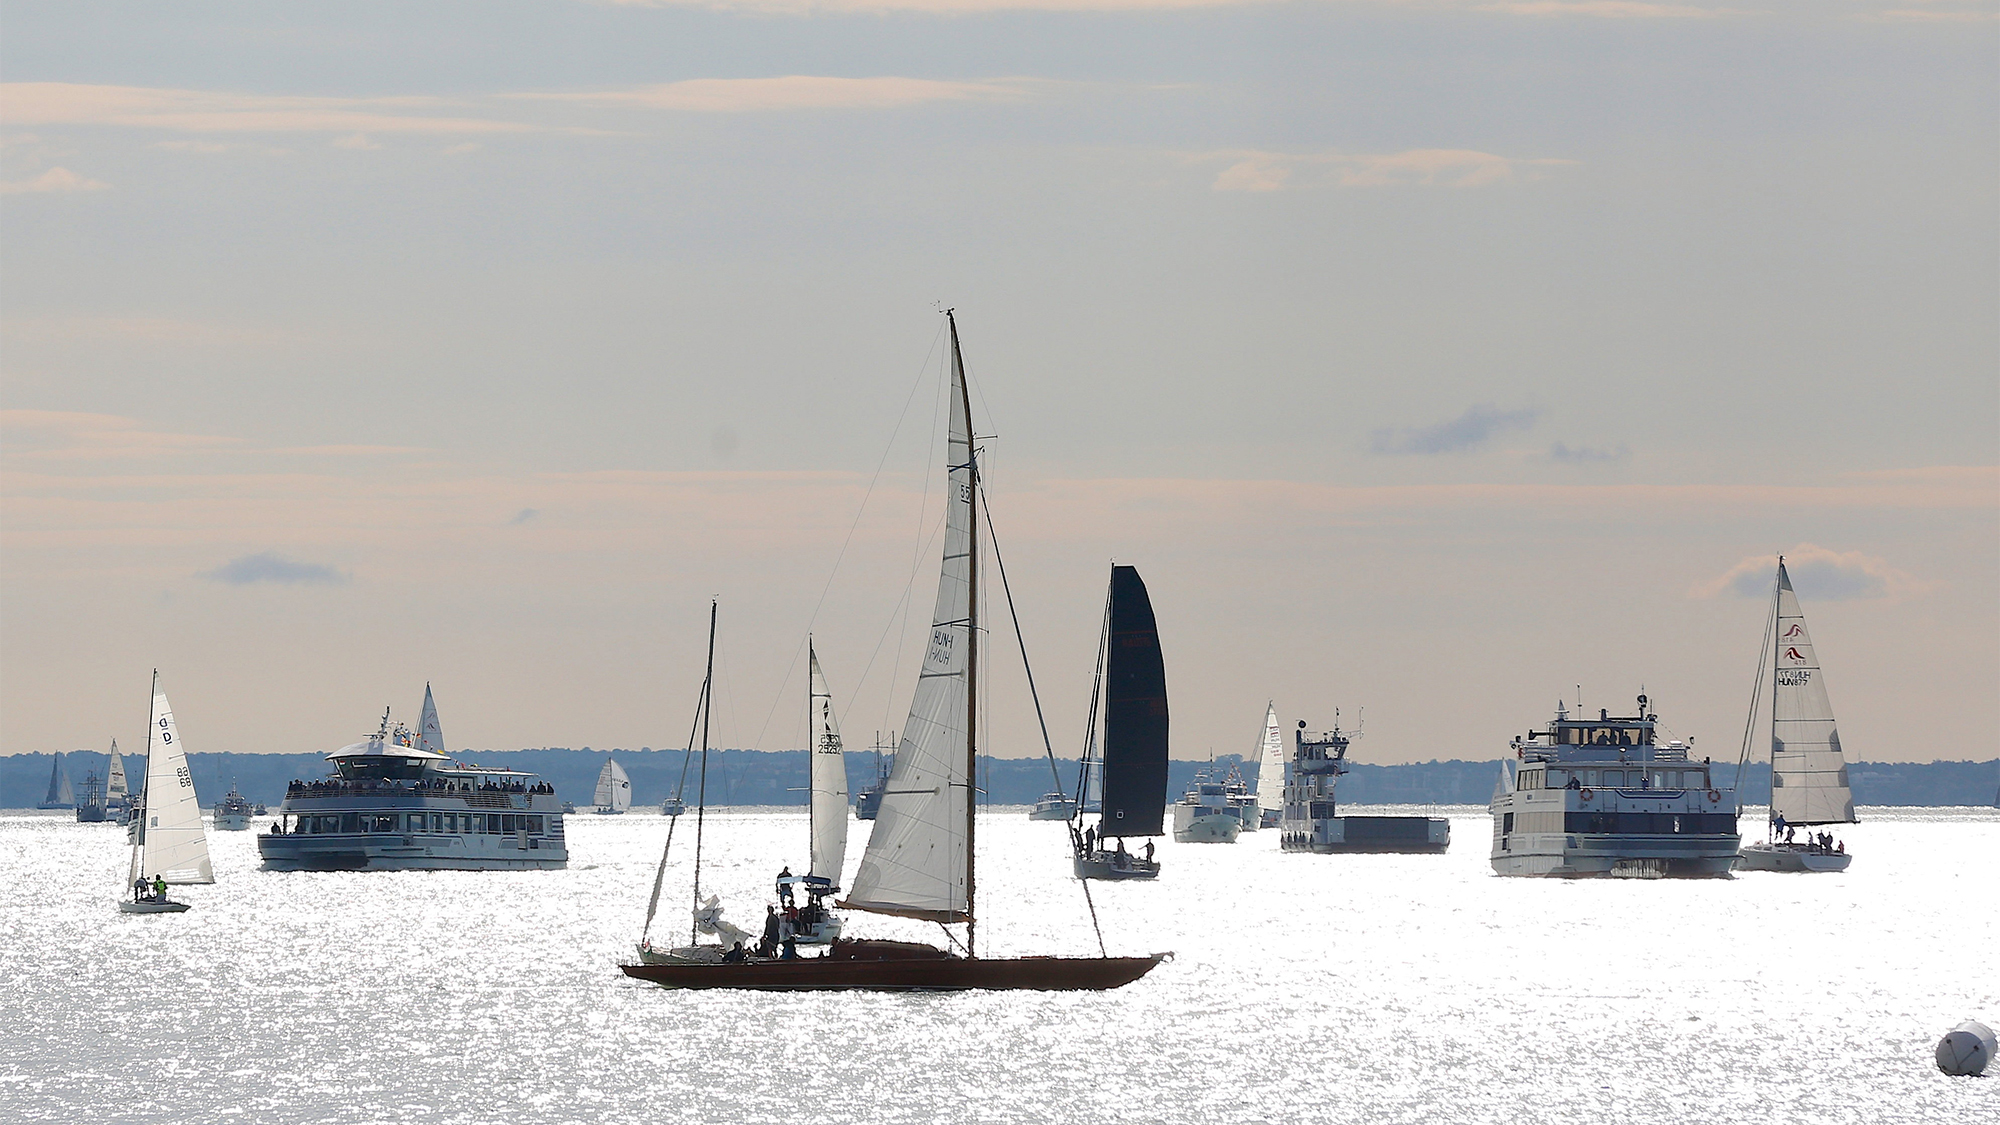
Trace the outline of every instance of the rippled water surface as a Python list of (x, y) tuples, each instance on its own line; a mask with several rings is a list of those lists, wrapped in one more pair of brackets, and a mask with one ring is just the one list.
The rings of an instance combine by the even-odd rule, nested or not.
[[(43, 1122), (1107, 1122), (1953, 1122), (1997, 1119), (2000, 1080), (1947, 1080), (1931, 1064), (1932, 1044), (1962, 1018), (2000, 1022), (1999, 814), (1976, 810), (1872, 810), (1844, 835), (1858, 859), (1845, 875), (1750, 874), (1712, 882), (1550, 881), (1492, 877), (1484, 810), (1458, 809), (1448, 856), (1283, 855), (1268, 830), (1231, 845), (1162, 845), (1160, 881), (1094, 889), (1111, 952), (1174, 951), (1175, 958), (1136, 984), (1104, 994), (810, 995), (670, 992), (628, 980), (615, 967), (636, 941), (666, 824), (659, 816), (570, 817), (571, 868), (552, 872), (273, 873), (259, 870), (250, 832), (213, 834), (218, 883), (177, 892), (196, 906), (179, 917), (117, 914), (126, 858), (122, 830), (36, 813), (0, 814), (0, 1006), (0, 1120)], [(981, 951), (1085, 954), (1095, 949), (1079, 885), (1068, 876), (1061, 829), (1008, 809), (981, 817)], [(780, 864), (804, 865), (804, 813), (766, 810), (710, 814), (704, 877), (752, 929)], [(850, 934), (932, 939), (935, 926), (855, 914)], [(678, 838), (663, 929), (685, 933), (687, 879)]]

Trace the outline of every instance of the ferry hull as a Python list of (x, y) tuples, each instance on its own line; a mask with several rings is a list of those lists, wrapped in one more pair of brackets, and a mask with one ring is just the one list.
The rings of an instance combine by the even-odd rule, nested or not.
[(1852, 856), (1844, 853), (1815, 851), (1796, 845), (1753, 844), (1743, 848), (1737, 856), (1736, 870), (1793, 873), (1816, 873), (1845, 871), (1851, 862)]
[(1494, 852), (1490, 860), (1497, 875), (1569, 878), (1623, 877), (1628, 878), (1728, 878), (1735, 864), (1740, 837), (1727, 835), (1631, 837), (1556, 836), (1543, 839), (1515, 834), (1509, 850)]
[(215, 818), (215, 826), (216, 830), (233, 831), (248, 830), (251, 826), (251, 816), (247, 814), (217, 814)]
[(1032, 821), (1067, 821), (1074, 818), (1075, 812), (1075, 804), (1065, 804), (1045, 807), (1038, 805), (1031, 809), (1027, 817)]
[(564, 868), (567, 863), (567, 849), (559, 845), (525, 849), (497, 847), (489, 851), (461, 848), (457, 838), (445, 837), (427, 843), (422, 837), (385, 836), (280, 836), (266, 834), (257, 839), (265, 869), (280, 871), (438, 870), (527, 870)]
[(1280, 841), (1284, 851), (1320, 854), (1443, 854), (1450, 846), (1450, 822), (1442, 818), (1408, 817), (1349, 817), (1328, 818), (1311, 822), (1310, 831), (1286, 831)]
[(630, 977), (671, 988), (776, 991), (954, 991), (979, 990), (1090, 991), (1114, 989), (1139, 979), (1161, 962), (1165, 954), (1141, 957), (1099, 958), (1026, 957), (1001, 959), (946, 957), (916, 959), (848, 960), (832, 956), (784, 961), (701, 964), (627, 964), (620, 967)]

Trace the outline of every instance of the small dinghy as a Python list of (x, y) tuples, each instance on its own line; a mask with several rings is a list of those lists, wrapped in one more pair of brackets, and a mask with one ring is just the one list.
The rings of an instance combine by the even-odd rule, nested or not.
[(159, 688), (157, 669), (155, 673), (143, 794), (143, 820), (137, 822), (126, 886), (131, 897), (118, 902), (123, 913), (154, 914), (187, 912), (191, 905), (167, 898), (167, 885), (212, 884), (214, 880), (199, 802), (169, 703)]

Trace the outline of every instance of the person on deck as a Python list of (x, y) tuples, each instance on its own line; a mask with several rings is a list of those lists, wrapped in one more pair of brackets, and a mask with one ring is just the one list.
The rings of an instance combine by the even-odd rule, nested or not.
[(723, 954), (722, 961), (726, 963), (738, 963), (747, 960), (747, 954), (741, 941), (737, 941), (730, 950)]
[(783, 944), (780, 960), (795, 960), (800, 958), (795, 943), (791, 939), (787, 939)]
[(1095, 850), (1097, 835), (1095, 826), (1087, 827), (1084, 834), (1084, 848), (1086, 856), (1093, 854)]
[(792, 905), (794, 901), (793, 887), (789, 881), (793, 876), (787, 865), (782, 868), (777, 881), (777, 893), (781, 901), (788, 907)]
[(775, 906), (767, 906), (767, 916), (763, 929), (762, 937), (757, 948), (758, 955), (767, 957), (776, 952), (779, 942), (780, 920)]
[(1148, 840), (1145, 846), (1145, 859), (1148, 864), (1153, 862), (1155, 849), (1154, 844), (1151, 840)]

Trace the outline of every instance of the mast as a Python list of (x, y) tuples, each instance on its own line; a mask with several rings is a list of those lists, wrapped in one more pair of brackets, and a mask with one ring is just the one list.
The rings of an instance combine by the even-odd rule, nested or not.
[(1782, 589), (1785, 583), (1784, 559), (1781, 554), (1778, 558), (1778, 572), (1774, 580), (1771, 611), (1771, 649), (1767, 654), (1771, 660), (1770, 689), (1770, 710), (1766, 744), (1771, 760), (1771, 777), (1767, 799), (1767, 840), (1775, 844), (1777, 838), (1775, 834), (1777, 772), (1775, 759), (1779, 652), (1784, 640), (1779, 635), (1782, 619)]
[[(138, 825), (132, 850), (126, 883), (126, 890), (133, 888), (143, 869), (143, 859), (146, 837), (145, 819), (143, 815)], [(140, 797), (142, 811), (146, 807), (145, 803), (150, 794), (150, 776), (154, 753), (153, 740), (154, 716), (152, 698), (149, 697), (148, 711), (146, 753), (148, 768), (141, 781)], [(156, 667), (153, 671), (151, 696), (156, 698), (158, 691), (158, 672)]]
[[(968, 587), (966, 694), (966, 763), (965, 872), (967, 931), (966, 947), (968, 956), (976, 956), (975, 867), (975, 840), (976, 806), (973, 791), (977, 779), (976, 726), (978, 691), (978, 511), (973, 507), (968, 524)], [(976, 453), (967, 386), (954, 311), (948, 309), (946, 313), (950, 329), (954, 372), (967, 424), (969, 484), (967, 504), (978, 495), (979, 485)]]
[(702, 852), (705, 808), (705, 791), (709, 744), (709, 721), (712, 699), (712, 678), (717, 615), (717, 600), (711, 600), (711, 617), (701, 707), (701, 750), (696, 829), (697, 834), (693, 875), (693, 909), (691, 913), (690, 945), (698, 944), (698, 921), (694, 920), (701, 908), (700, 885), (699, 881)]

